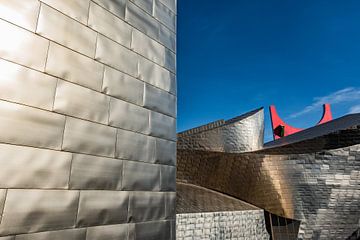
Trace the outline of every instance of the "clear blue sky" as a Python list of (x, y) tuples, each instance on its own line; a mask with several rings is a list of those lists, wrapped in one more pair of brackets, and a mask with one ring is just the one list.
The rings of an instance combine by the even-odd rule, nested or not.
[(313, 125), (321, 118), (322, 102), (332, 103), (333, 117), (339, 117), (351, 112), (360, 112), (360, 0), (341, 0), (224, 0), (178, 0), (177, 64), (178, 96), (178, 132), (219, 119), (228, 119), (259, 107), (265, 106), (266, 141), (271, 140), (270, 118), (267, 110), (270, 104), (275, 104), (281, 117), (296, 127), (308, 127)]

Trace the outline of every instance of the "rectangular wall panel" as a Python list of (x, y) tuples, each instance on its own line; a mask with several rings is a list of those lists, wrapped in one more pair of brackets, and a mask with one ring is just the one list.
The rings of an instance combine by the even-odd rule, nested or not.
[(1, 221), (3, 212), (5, 200), (7, 191), (7, 189), (0, 189), (0, 223)]
[(75, 84), (69, 83), (65, 81), (59, 80), (57, 85), (56, 92), (54, 107), (54, 111), (68, 115), (88, 120), (105, 124), (108, 124), (109, 112), (109, 107), (110, 97), (100, 93), (83, 87)]
[(158, 138), (156, 138), (156, 148), (155, 155), (156, 163), (158, 163), (175, 166), (176, 160), (176, 142), (162, 139)]
[(134, 4), (130, 2), (128, 2), (126, 10), (126, 14), (125, 19), (133, 26), (142, 32), (155, 39), (158, 39), (159, 35), (159, 27), (160, 23), (158, 22), (143, 10)]
[(176, 139), (176, 120), (172, 117), (167, 116), (163, 114), (155, 112), (151, 112), (150, 117), (150, 135), (175, 141)]
[(174, 117), (176, 116), (176, 97), (160, 89), (154, 87), (148, 84), (145, 85), (144, 98), (144, 106), (152, 110)]
[(0, 20), (0, 57), (7, 60), (13, 61), (22, 65), (38, 70), (43, 71), (44, 69), (49, 43), (49, 41), (32, 33), (18, 27), (2, 20)]
[(172, 82), (173, 80), (174, 82), (174, 76), (171, 72), (164, 68), (146, 59), (141, 57), (139, 61), (139, 73), (140, 79), (157, 87), (169, 92), (173, 92), (174, 90), (174, 86)]
[(106, 10), (95, 3), (91, 3), (90, 7), (89, 18), (89, 26), (98, 32), (108, 37), (122, 45), (123, 45), (129, 48), (130, 47), (132, 27), (124, 21), (117, 17), (111, 14)]
[(52, 111), (53, 105), (57, 80), (56, 78), (49, 76), (19, 65), (0, 59), (0, 99), (6, 100), (31, 106), (45, 109)]
[(155, 0), (130, 0), (133, 2), (139, 7), (150, 15), (154, 14), (153, 13), (153, 1)]
[(103, 65), (93, 60), (61, 46), (51, 42), (45, 71), (48, 73), (69, 81), (73, 82), (86, 87), (99, 91), (101, 90), (103, 73), (104, 69)]
[(54, 190), (25, 190), (21, 189), (17, 190), (13, 189), (9, 189), (7, 193), (6, 201), (3, 216), (0, 227), (0, 234), (5, 235), (24, 233), (28, 233), (40, 231), (53, 230), (74, 227), (76, 216), (78, 199), (79, 195), (78, 191)]
[(7, 143), (31, 146), (55, 149), (60, 149), (62, 139), (65, 120), (65, 117), (57, 114), (41, 110), (7, 102), (0, 101), (0, 113), (1, 111), (0, 120), (0, 142)]
[(160, 191), (160, 166), (158, 165), (151, 164), (139, 162), (128, 161), (124, 161), (124, 165), (123, 180), (122, 189), (125, 190), (149, 191)]
[(119, 71), (112, 68), (106, 66), (105, 69), (103, 83), (102, 91), (110, 95), (115, 97), (138, 105), (142, 105), (143, 103), (144, 82), (140, 81), (137, 79)]
[(95, 51), (96, 36), (96, 32), (92, 30), (52, 8), (42, 3), (41, 7), (38, 23), (36, 31), (37, 33), (58, 43), (86, 55), (90, 57), (94, 57)]
[(99, 34), (98, 36), (96, 54), (95, 59), (117, 69), (124, 72), (136, 77), (138, 76), (138, 56), (134, 53), (128, 49), (113, 41)]
[(87, 228), (87, 236), (86, 240), (99, 240), (120, 239), (118, 240), (123, 239), (127, 240), (127, 239), (131, 240), (133, 239), (129, 238), (128, 239), (129, 231), (134, 231), (134, 228), (130, 227), (131, 224), (119, 224), (117, 225), (109, 225), (103, 226), (91, 227)]
[(126, 4), (127, 0), (110, 0), (112, 1), (106, 0), (92, 0), (96, 3), (109, 11), (113, 14), (122, 19), (125, 19), (125, 14)]
[(101, 156), (114, 157), (115, 150), (116, 134), (116, 129), (114, 128), (90, 122), (83, 120), (67, 117), (66, 122), (64, 134), (64, 138), (62, 147), (64, 151), (65, 150), (77, 153), (84, 153), (96, 155)]
[(166, 49), (165, 54), (165, 68), (169, 69), (171, 72), (175, 73), (176, 71), (176, 56), (173, 52), (168, 49)]
[(154, 40), (137, 30), (135, 28), (132, 33), (132, 38), (131, 47), (134, 51), (156, 63), (163, 66), (165, 63), (165, 47), (160, 44)]
[(88, 16), (88, 12), (90, 1), (91, 0), (80, 0), (82, 1), (76, 0), (68, 0), (64, 1), (54, 0), (39, 0), (42, 2), (54, 8), (72, 18), (86, 25), (87, 24)]
[(156, 19), (157, 19), (165, 25), (174, 32), (176, 32), (176, 16), (169, 8), (162, 4), (159, 0), (155, 0), (154, 15)]
[(175, 240), (171, 238), (171, 231), (170, 222), (168, 221), (155, 221), (153, 222), (138, 223), (135, 225), (135, 229), (136, 239), (139, 240)]
[(126, 102), (118, 99), (112, 98), (110, 104), (110, 113), (109, 124), (116, 127), (128, 130), (139, 132), (146, 134), (149, 133), (149, 117), (150, 111), (146, 109)]
[(19, 26), (31, 31), (35, 31), (40, 5), (39, 1), (35, 0), (0, 0), (0, 18), (13, 23)]
[(165, 218), (165, 193), (153, 192), (137, 192), (133, 191), (135, 192), (131, 192), (130, 199), (130, 216), (132, 216), (132, 222), (139, 222), (155, 220), (160, 220)]
[(137, 161), (150, 162), (154, 162), (155, 144), (155, 139), (151, 137), (137, 133), (129, 131), (118, 129), (117, 133), (117, 137), (116, 156), (118, 158)]
[(161, 191), (176, 191), (176, 167), (172, 166), (168, 166), (162, 165), (160, 166), (161, 180)]
[(160, 42), (169, 49), (173, 51), (174, 52), (176, 52), (176, 34), (163, 25), (161, 25), (160, 28), (159, 38), (159, 42)]
[(44, 188), (63, 189), (68, 188), (68, 183), (70, 172), (69, 172), (72, 154), (63, 152), (35, 148), (4, 144), (0, 144), (0, 188), (37, 188), (46, 189)]
[(123, 163), (120, 159), (116, 159), (79, 154), (73, 154), (72, 166), (71, 166), (70, 189), (99, 189), (116, 190), (120, 190), (121, 186), (123, 167)]
[(127, 223), (128, 214), (129, 192), (113, 191), (101, 191), (89, 190), (87, 191), (81, 191), (80, 196), (80, 200), (77, 221), (77, 226), (90, 226), (116, 224), (123, 223)]
[(54, 231), (44, 232), (29, 234), (17, 235), (15, 240), (86, 240), (86, 229), (84, 228), (82, 229), (74, 229), (62, 230)]
[(161, 2), (168, 8), (173, 12), (176, 13), (177, 11), (177, 0), (157, 0)]
[(0, 240), (15, 240), (15, 236), (8, 236), (6, 237), (0, 237)]
[[(175, 219), (176, 215), (176, 192), (171, 192), (167, 192), (165, 196), (165, 201), (166, 215), (166, 219)], [(173, 190), (175, 191), (175, 189)]]

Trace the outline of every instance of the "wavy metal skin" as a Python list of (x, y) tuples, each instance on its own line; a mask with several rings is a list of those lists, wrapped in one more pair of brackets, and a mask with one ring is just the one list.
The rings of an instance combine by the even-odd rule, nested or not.
[(264, 149), (256, 152), (236, 154), (194, 150), (178, 149), (177, 181), (197, 185), (230, 195), (264, 209), (276, 215), (301, 221), (298, 239), (345, 239), (358, 229), (360, 218), (360, 114), (352, 115), (309, 129), (305, 132), (292, 135), (290, 139), (284, 138), (279, 143), (274, 142)]
[(0, 239), (47, 240), (90, 240), (129, 239), (164, 240), (175, 239), (175, 233), (176, 115), (176, 0), (147, 0), (146, 4), (136, 0), (0, 0), (0, 204)]
[(220, 152), (230, 152), (234, 153), (252, 151), (261, 149), (263, 145), (264, 133), (264, 113), (263, 108), (261, 108), (237, 117), (226, 121), (221, 120), (196, 128), (178, 134), (178, 149), (206, 150)]

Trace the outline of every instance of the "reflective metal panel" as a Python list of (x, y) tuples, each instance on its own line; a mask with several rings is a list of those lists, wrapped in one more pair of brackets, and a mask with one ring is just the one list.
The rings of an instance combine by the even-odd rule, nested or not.
[(103, 225), (123, 223), (127, 223), (128, 212), (129, 194), (128, 192), (112, 191), (101, 191), (90, 190), (86, 191), (80, 191), (80, 198), (77, 221), (77, 226), (90, 226)]
[(84, 24), (87, 24), (88, 16), (88, 12), (90, 0), (80, 0), (82, 1), (76, 0), (68, 0), (64, 1), (54, 0), (39, 0), (47, 4), (70, 17)]
[(77, 154), (73, 154), (73, 158), (71, 168), (71, 173), (69, 185), (70, 189), (95, 189), (120, 190), (121, 188), (123, 162), (121, 160), (109, 158), (101, 157), (97, 157), (89, 155)]
[[(167, 192), (165, 196), (165, 203), (166, 215), (165, 213), (166, 219), (175, 219), (176, 213), (176, 192), (171, 192)], [(175, 191), (175, 189), (173, 190)]]
[(99, 91), (101, 90), (102, 80), (104, 68), (103, 65), (91, 59), (81, 55), (75, 52), (54, 43), (50, 43), (49, 53), (48, 57), (45, 71), (48, 73), (83, 86)]
[(157, 0), (161, 2), (167, 7), (175, 13), (177, 12), (177, 0)]
[(109, 112), (109, 107), (110, 97), (92, 90), (64, 81), (60, 80), (57, 85), (54, 106), (54, 111), (68, 115), (77, 117), (92, 121), (101, 123), (108, 124)]
[(68, 188), (69, 172), (71, 158), (71, 154), (62, 152), (46, 150), (35, 148), (18, 146), (14, 145), (0, 144), (0, 188), (64, 188), (62, 189)]
[(4, 207), (5, 200), (7, 189), (0, 189), (0, 221), (1, 223), (2, 215)]
[(129, 224), (121, 224), (117, 225), (111, 225), (103, 226), (91, 227), (87, 228), (87, 240), (103, 240), (122, 239), (126, 240), (128, 239), (129, 231)]
[(114, 157), (115, 150), (116, 134), (116, 129), (114, 128), (90, 122), (69, 117), (67, 117), (66, 122), (64, 134), (64, 138), (62, 148), (64, 150), (81, 153), (86, 153), (101, 156)]
[(140, 79), (157, 87), (170, 92), (173, 90), (172, 87), (172, 82), (173, 80), (172, 73), (156, 64), (144, 58), (140, 58), (139, 61), (139, 73)]
[(154, 14), (155, 18), (157, 19), (169, 28), (174, 32), (176, 31), (176, 16), (169, 8), (164, 5), (158, 0), (155, 1)]
[(132, 52), (128, 49), (113, 41), (101, 35), (98, 35), (97, 44), (96, 54), (95, 58), (100, 61), (112, 67), (136, 77), (138, 76), (138, 56)]
[(90, 57), (94, 57), (95, 51), (96, 36), (96, 32), (88, 28), (74, 20), (51, 8), (46, 5), (42, 4), (41, 6), (39, 18), (37, 27), (36, 32), (41, 35), (54, 41), (62, 45), (66, 46)]
[(117, 133), (117, 137), (116, 156), (118, 158), (132, 160), (137, 161), (152, 162), (154, 161), (155, 145), (155, 139), (151, 137), (133, 132), (118, 129)]
[(148, 13), (150, 15), (154, 14), (153, 13), (153, 0), (130, 0), (133, 2), (138, 6)]
[(131, 34), (132, 28), (126, 22), (111, 14), (103, 8), (96, 4), (92, 3), (90, 4), (89, 21), (88, 26), (101, 33), (115, 41), (127, 47), (130, 47), (131, 38)]
[(61, 149), (61, 141), (63, 133), (65, 117), (60, 115), (37, 109), (23, 106), (21, 105), (0, 101), (0, 113), (1, 111), (0, 120), (0, 142), (7, 143), (55, 149)]
[(162, 44), (174, 52), (176, 52), (176, 34), (174, 33), (166, 27), (162, 25), (160, 27), (159, 40)]
[(86, 238), (86, 229), (70, 229), (68, 230), (64, 230), (54, 231), (44, 232), (29, 234), (18, 235), (16, 236), (16, 240), (85, 240)]
[(13, 189), (9, 189), (6, 198), (6, 202), (0, 227), (0, 235), (6, 235), (24, 233), (28, 233), (40, 231), (53, 230), (74, 227), (76, 216), (78, 199), (79, 195), (78, 191), (56, 190), (27, 190), (21, 189), (17, 190)]
[(152, 110), (169, 115), (173, 117), (176, 117), (176, 97), (164, 91), (154, 87), (148, 84), (145, 85), (144, 98), (144, 106)]
[(176, 167), (170, 166), (161, 165), (160, 167), (161, 183), (161, 191), (175, 191), (176, 189)]
[(110, 104), (110, 113), (109, 124), (113, 126), (146, 134), (149, 133), (149, 117), (150, 111), (146, 109), (126, 102), (118, 99), (112, 98)]
[(173, 52), (168, 49), (166, 49), (165, 54), (165, 63), (164, 67), (168, 69), (174, 73), (176, 72), (176, 56)]
[(45, 39), (27, 31), (9, 23), (2, 20), (0, 20), (0, 57), (4, 59), (10, 60), (34, 69), (42, 71), (44, 70), (49, 41)]
[(143, 104), (144, 83), (135, 78), (114, 69), (106, 66), (105, 69), (103, 83), (103, 92), (104, 92), (117, 98), (139, 105)]
[(96, 3), (103, 7), (109, 11), (122, 19), (125, 19), (125, 12), (126, 4), (127, 0), (92, 0)]
[(160, 166), (152, 164), (144, 163), (140, 162), (124, 161), (124, 168), (123, 175), (122, 190), (149, 191), (160, 191)]
[(0, 18), (6, 20), (31, 31), (35, 31), (38, 14), (39, 13), (40, 3), (36, 0), (26, 0), (28, 1), (20, 0), (0, 0)]
[(151, 112), (150, 117), (150, 135), (175, 141), (176, 139), (176, 121), (174, 118), (155, 112)]
[(153, 40), (141, 32), (135, 29), (132, 32), (132, 38), (131, 47), (134, 51), (147, 58), (155, 62), (160, 65), (164, 65), (165, 63), (165, 47), (160, 44), (154, 40)]
[(155, 162), (158, 163), (175, 166), (176, 162), (176, 142), (166, 140), (158, 138), (156, 138), (156, 141)]
[(175, 240), (171, 238), (170, 222), (168, 221), (156, 221), (152, 222), (138, 223), (135, 225), (135, 229), (136, 239), (139, 240)]
[(142, 32), (155, 39), (158, 39), (159, 35), (159, 28), (160, 24), (153, 18), (140, 8), (138, 7), (134, 4), (128, 1), (126, 9), (126, 14), (125, 19), (132, 25)]
[(132, 222), (138, 222), (156, 220), (165, 219), (165, 193), (147, 192), (134, 192), (136, 191), (130, 193), (130, 204), (129, 213), (132, 218), (131, 219)]
[(15, 240), (15, 236), (9, 236), (7, 237), (0, 237), (0, 240)]
[(0, 99), (6, 100), (45, 109), (48, 110), (52, 110), (55, 92), (57, 81), (57, 79), (22, 66), (12, 63), (0, 59)]

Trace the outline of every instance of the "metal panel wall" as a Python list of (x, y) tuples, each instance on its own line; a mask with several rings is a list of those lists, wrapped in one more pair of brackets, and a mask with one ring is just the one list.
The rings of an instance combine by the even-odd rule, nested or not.
[(175, 141), (176, 109), (176, 74), (175, 70), (176, 30), (176, 0), (80, 0), (59, 1), (55, 0), (0, 0), (0, 210), (0, 239), (13, 240), (72, 239), (76, 240), (123, 239), (151, 239), (162, 240), (175, 239), (175, 185), (176, 145)]

